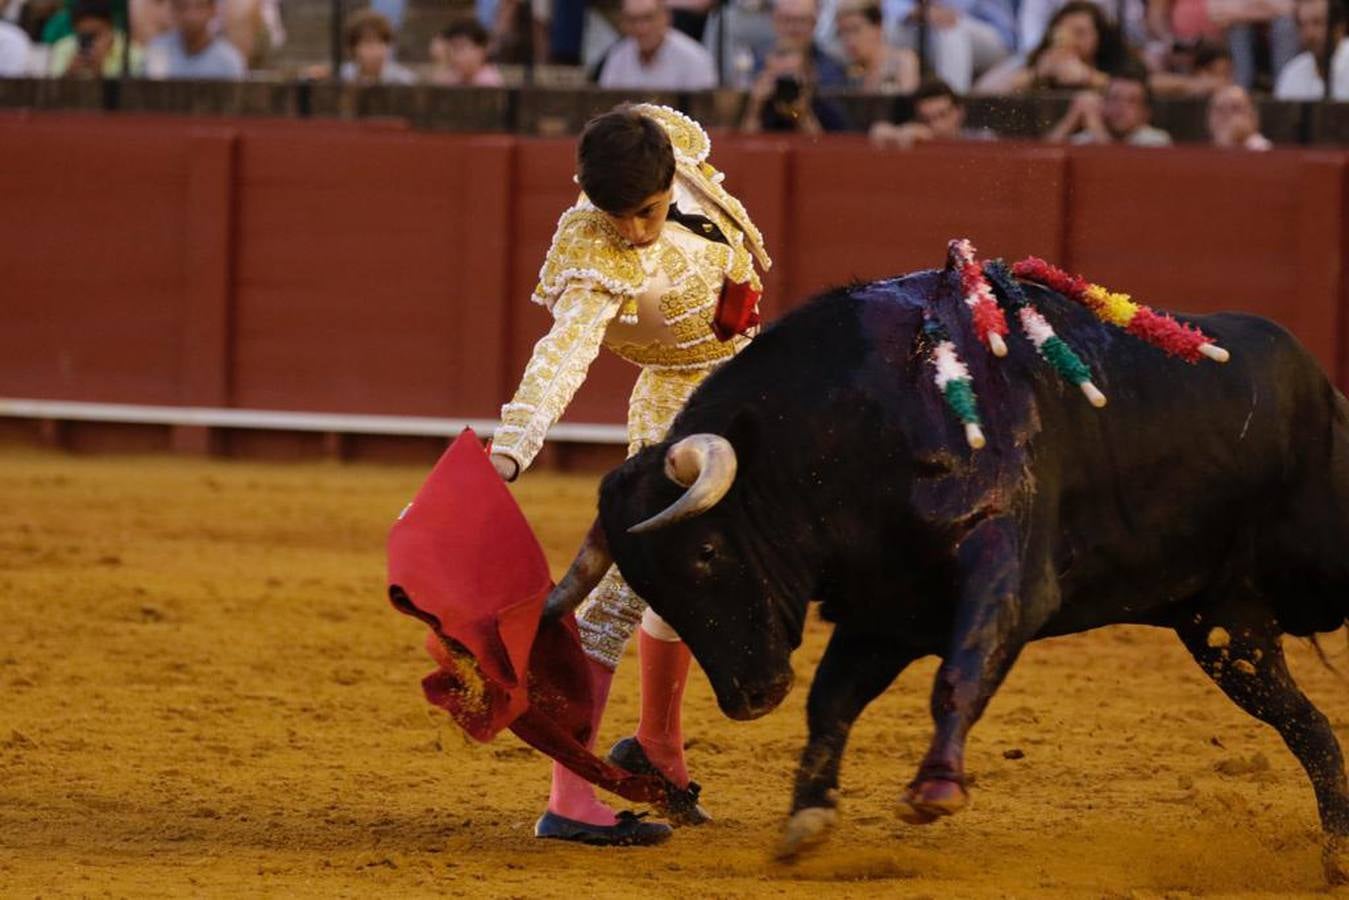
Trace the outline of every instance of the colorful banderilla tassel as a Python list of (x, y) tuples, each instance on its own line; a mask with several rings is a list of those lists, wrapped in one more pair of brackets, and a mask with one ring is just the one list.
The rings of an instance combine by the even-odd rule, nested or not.
[(1224, 349), (1212, 343), (1209, 338), (1196, 328), (1181, 323), (1169, 316), (1132, 301), (1128, 295), (1111, 292), (1078, 276), (1071, 275), (1039, 258), (1031, 257), (1013, 264), (1012, 273), (1016, 277), (1040, 283), (1091, 309), (1100, 320), (1117, 326), (1134, 336), (1188, 362), (1195, 363), (1202, 357), (1221, 363), (1229, 361), (1230, 354)]
[(931, 343), (929, 360), (935, 371), (934, 381), (949, 408), (964, 425), (967, 442), (972, 449), (979, 449), (985, 446), (986, 441), (981, 428), (976, 399), (969, 370), (959, 357), (955, 345), (945, 327), (935, 319), (928, 317), (924, 323), (924, 332)]
[(965, 304), (970, 308), (976, 336), (987, 345), (995, 356), (1004, 357), (1007, 352), (1004, 336), (1008, 334), (1008, 326), (1002, 309), (998, 304), (984, 276), (983, 270), (975, 258), (975, 248), (968, 239), (956, 239), (948, 243), (948, 255), (960, 275), (962, 293)]
[(1076, 352), (1056, 334), (1052, 326), (1032, 303), (1001, 260), (983, 262), (984, 273), (1008, 308), (1016, 314), (1023, 329), (1040, 355), (1067, 381), (1077, 385), (1093, 406), (1100, 408), (1106, 405), (1106, 398), (1091, 380), (1091, 372)]

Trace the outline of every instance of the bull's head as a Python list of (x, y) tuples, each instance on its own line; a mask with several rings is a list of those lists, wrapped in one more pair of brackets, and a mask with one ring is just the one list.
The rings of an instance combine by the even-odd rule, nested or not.
[(789, 654), (799, 644), (809, 589), (808, 562), (783, 545), (769, 506), (754, 514), (754, 486), (736, 477), (754, 443), (713, 434), (696, 434), (645, 449), (607, 477), (601, 488), (600, 517), (573, 565), (548, 601), (549, 615), (576, 608), (614, 560), (629, 583), (684, 639), (710, 680), (723, 713), (735, 719), (751, 719), (771, 711), (786, 696), (793, 682)]

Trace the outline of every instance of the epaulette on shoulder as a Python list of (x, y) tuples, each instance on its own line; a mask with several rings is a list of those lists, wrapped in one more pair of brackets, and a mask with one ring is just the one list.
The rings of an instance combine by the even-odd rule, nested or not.
[(551, 309), (552, 305), (571, 283), (590, 282), (618, 296), (636, 296), (645, 283), (646, 276), (637, 252), (625, 243), (609, 223), (605, 215), (595, 208), (582, 204), (569, 209), (560, 219), (552, 243), (539, 274), (539, 278), (532, 300)]
[(711, 148), (710, 138), (700, 124), (690, 117), (672, 108), (654, 104), (639, 104), (634, 107), (640, 114), (654, 120), (666, 131), (671, 141), (677, 164), (697, 167), (707, 161)]

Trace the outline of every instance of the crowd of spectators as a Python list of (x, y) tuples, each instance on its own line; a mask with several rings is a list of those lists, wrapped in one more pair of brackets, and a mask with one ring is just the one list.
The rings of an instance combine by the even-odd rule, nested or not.
[[(1162, 146), (1171, 138), (1150, 122), (1154, 97), (1206, 98), (1213, 144), (1263, 150), (1254, 96), (1293, 100), (1349, 99), (1345, 0), (598, 0), (474, 0), (471, 14), (462, 8), (420, 49), (399, 41), (407, 0), (369, 0), (370, 6), (346, 14), (342, 65), (305, 65), (297, 74), (356, 83), (494, 87), (504, 84), (499, 64), (553, 63), (581, 67), (599, 87), (632, 91), (697, 91), (725, 87), (745, 92), (743, 130), (816, 132), (867, 128), (878, 146), (905, 148), (935, 141), (991, 139), (992, 132), (965, 128), (965, 97), (1071, 92), (1067, 113), (1044, 134), (1047, 141)], [(114, 77), (124, 73), (152, 78), (234, 80), (247, 78), (286, 37), (279, 0), (0, 0), (0, 76)], [(896, 115), (881, 123), (849, 121), (839, 92), (894, 95)]]

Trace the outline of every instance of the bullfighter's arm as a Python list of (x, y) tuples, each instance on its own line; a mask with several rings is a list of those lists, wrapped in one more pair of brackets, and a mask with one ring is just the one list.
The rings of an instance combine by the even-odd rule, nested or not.
[(584, 381), (588, 369), (598, 354), (610, 321), (617, 315), (623, 298), (584, 282), (577, 282), (567, 287), (553, 305), (554, 324), (536, 344), (519, 386), (512, 400), (502, 407), (502, 423), (493, 437), (492, 452), (508, 457), (518, 466), (517, 474), (528, 467), (541, 448), (548, 430), (560, 417)]

